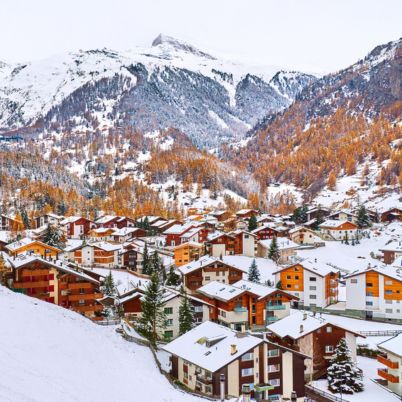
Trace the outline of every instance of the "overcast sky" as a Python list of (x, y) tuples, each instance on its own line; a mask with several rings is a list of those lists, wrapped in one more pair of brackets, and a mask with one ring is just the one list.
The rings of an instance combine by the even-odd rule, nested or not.
[(42, 58), (65, 51), (106, 47), (117, 50), (149, 45), (160, 32), (189, 42), (210, 53), (255, 64), (274, 65), (314, 72), (329, 72), (345, 67), (363, 56), (377, 45), (402, 37), (402, 0), (89, 0), (0, 0), (0, 59), (7, 61), (23, 61)]

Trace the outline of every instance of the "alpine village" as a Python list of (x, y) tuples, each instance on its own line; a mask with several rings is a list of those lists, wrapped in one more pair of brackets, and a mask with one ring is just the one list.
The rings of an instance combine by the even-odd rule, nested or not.
[(391, 402), (402, 399), (402, 39), (378, 45), (362, 59), (340, 70), (322, 75), (282, 70), (260, 72), (213, 56), (186, 42), (161, 34), (148, 47), (125, 52), (107, 50), (79, 51), (27, 63), (0, 62), (0, 401), (179, 401)]

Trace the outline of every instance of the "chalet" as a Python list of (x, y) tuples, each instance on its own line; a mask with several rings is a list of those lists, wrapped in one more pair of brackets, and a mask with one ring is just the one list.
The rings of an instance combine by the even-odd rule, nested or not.
[(235, 251), (235, 237), (227, 233), (221, 232), (215, 232), (208, 235), (206, 245), (207, 251), (211, 256), (215, 257), (219, 257), (227, 255), (234, 255)]
[(346, 221), (351, 222), (355, 224), (357, 223), (357, 212), (349, 209), (342, 209), (342, 210), (331, 213), (328, 217), (329, 220), (335, 220)]
[[(183, 296), (179, 291), (167, 287), (163, 287), (162, 290), (163, 295), (162, 300), (164, 312), (166, 316), (166, 327), (159, 329), (159, 336), (166, 341), (169, 341), (179, 336), (179, 310)], [(134, 321), (139, 319), (142, 313), (141, 302), (144, 296), (145, 287), (140, 287), (120, 296), (119, 301), (126, 317)], [(197, 297), (188, 294), (189, 303), (193, 310), (195, 323), (197, 325), (205, 321), (209, 320), (209, 309), (210, 307), (207, 302)]]
[(312, 260), (306, 259), (299, 263), (281, 268), (275, 274), (276, 283), (280, 282), (282, 288), (300, 299), (300, 303), (309, 308), (323, 308), (330, 304), (338, 301), (338, 284), (340, 275), (339, 270), (329, 265), (325, 262), (316, 259)]
[(33, 226), (34, 228), (38, 228), (49, 225), (54, 226), (58, 226), (60, 222), (64, 219), (64, 217), (51, 213), (47, 213), (33, 218)]
[(166, 246), (171, 247), (177, 246), (178, 245), (182, 243), (181, 237), (187, 232), (194, 228), (193, 224), (189, 224), (181, 225), (177, 224), (170, 227), (170, 228), (163, 232), (163, 235), (167, 236), (166, 237)]
[(65, 244), (64, 249), (60, 252), (59, 256), (59, 260), (60, 259), (67, 263), (68, 262), (72, 263), (75, 262), (75, 251), (81, 249), (82, 245), (83, 245), (84, 241), (79, 239), (68, 239)]
[(123, 246), (104, 242), (96, 242), (94, 243), (83, 244), (79, 249), (74, 250), (74, 259), (76, 263), (85, 266), (90, 267), (94, 266), (110, 268), (117, 267), (119, 264), (119, 251)]
[(183, 284), (187, 291), (193, 293), (202, 286), (212, 281), (217, 281), (228, 284), (232, 284), (242, 279), (243, 275), (243, 271), (230, 265), (225, 263), (219, 259), (209, 256), (204, 256), (199, 259), (188, 264), (178, 268), (183, 278)]
[(220, 379), (223, 374), (225, 397), (239, 397), (245, 384), (250, 385), (256, 398), (267, 400), (278, 400), (282, 397), (289, 399), (293, 390), (300, 397), (305, 397), (304, 378), (298, 374), (304, 370), (306, 356), (290, 349), (246, 333), (240, 333), (224, 326), (208, 321), (196, 327), (163, 347), (165, 351), (171, 354), (171, 375), (191, 390), (199, 392), (215, 399), (220, 397)]
[(198, 289), (197, 293), (213, 306), (211, 310), (211, 320), (239, 331), (244, 331), (249, 328), (257, 326), (264, 328), (268, 324), (289, 315), (290, 309), (290, 300), (298, 299), (284, 291), (244, 280), (241, 280), (231, 285), (215, 281), (210, 282)]
[(5, 247), (10, 242), (11, 238), (10, 236), (11, 236), (10, 232), (6, 231), (0, 231), (0, 252), (6, 250)]
[(402, 221), (402, 209), (398, 208), (391, 208), (381, 213), (381, 214), (380, 218), (381, 222), (389, 222), (387, 223)]
[[(281, 264), (288, 263), (292, 260), (292, 257), (296, 255), (296, 250), (298, 249), (299, 245), (295, 243), (291, 240), (283, 237), (278, 237), (280, 238), (276, 238), (279, 254), (278, 264), (279, 262)], [(270, 248), (272, 243), (272, 239), (268, 239), (266, 240), (262, 240), (258, 242), (258, 257), (268, 258)]]
[(254, 209), (243, 209), (236, 212), (236, 217), (239, 219), (248, 219), (252, 217), (253, 216), (257, 216), (259, 215), (259, 211)]
[(174, 255), (175, 265), (178, 267), (199, 259), (203, 255), (204, 247), (201, 243), (193, 242), (189, 242), (183, 243), (179, 245), (174, 247)]
[(402, 377), (402, 333), (378, 344), (377, 347), (380, 352), (377, 356), (377, 361), (382, 365), (377, 371), (378, 376), (382, 378), (382, 383), (392, 392), (402, 397), (402, 389), (400, 384)]
[(88, 234), (89, 240), (94, 242), (99, 241), (104, 241), (104, 242), (113, 240), (113, 236), (114, 230), (113, 228), (103, 227), (96, 227), (98, 228), (91, 229)]
[(88, 219), (83, 217), (74, 216), (70, 216), (60, 221), (60, 226), (63, 230), (66, 238), (81, 239), (85, 238), (89, 234), (90, 230), (96, 227), (95, 223)]
[(88, 275), (73, 268), (59, 260), (54, 261), (46, 260), (37, 255), (22, 254), (14, 258), (10, 258), (9, 261), (13, 271), (13, 276), (9, 283), (10, 287), (30, 296), (73, 310), (87, 316), (93, 316), (104, 308), (96, 301), (103, 296), (99, 290), (100, 285), (99, 281)]
[(325, 375), (330, 360), (334, 353), (335, 349), (343, 337), (345, 339), (351, 351), (351, 357), (356, 363), (356, 338), (364, 336), (333, 321), (329, 318), (325, 319), (314, 314), (309, 314), (305, 312), (298, 311), (270, 325), (266, 328), (272, 335), (268, 336), (270, 340), (277, 342), (299, 352), (311, 357), (312, 359), (308, 361), (304, 372), (307, 379), (317, 379)]
[(302, 245), (310, 245), (316, 247), (325, 246), (325, 242), (318, 235), (315, 231), (303, 226), (299, 226), (294, 228), (289, 231), (289, 238), (297, 244)]
[(95, 221), (96, 226), (99, 228), (115, 228), (120, 229), (124, 228), (135, 227), (135, 220), (127, 217), (116, 216), (112, 215), (106, 215), (99, 218)]
[(186, 243), (187, 242), (204, 243), (204, 241), (206, 241), (208, 234), (208, 230), (205, 228), (201, 226), (197, 227), (195, 227), (190, 230), (185, 232), (184, 234), (180, 236), (180, 244)]
[(268, 222), (261, 226), (260, 226), (252, 231), (252, 235), (253, 233), (257, 238), (257, 240), (261, 240), (272, 239), (275, 235), (276, 237), (277, 233), (274, 229), (276, 226), (276, 224), (272, 222)]
[(0, 230), (5, 231), (20, 231), (24, 229), (24, 225), (23, 222), (13, 217), (5, 215), (1, 214), (3, 215), (0, 215)]
[(307, 211), (307, 221), (314, 220), (312, 219), (319, 220), (320, 220), (329, 216), (331, 211), (327, 208), (320, 206), (311, 206)]
[(247, 256), (252, 257), (256, 256), (257, 252), (257, 240), (254, 234), (244, 230), (236, 229), (238, 230), (233, 231), (228, 234), (234, 237), (234, 254)]
[(210, 215), (217, 219), (218, 222), (222, 222), (230, 218), (232, 215), (229, 211), (223, 210), (220, 210), (212, 212), (211, 211)]
[(343, 240), (347, 239), (352, 240), (350, 239), (356, 238), (357, 232), (357, 225), (353, 223), (346, 220), (328, 220), (319, 225), (320, 230), (324, 238), (328, 240)]
[(175, 225), (181, 225), (181, 222), (177, 220), (173, 219), (171, 220), (159, 220), (151, 225), (150, 224), (151, 229), (158, 233), (162, 233), (167, 230), (171, 227)]
[(379, 249), (383, 254), (383, 262), (386, 264), (392, 264), (398, 257), (402, 256), (402, 242), (400, 241), (393, 241), (391, 242), (380, 249)]
[(402, 309), (401, 305), (402, 295), (402, 274), (399, 267), (388, 266), (373, 266), (369, 265), (366, 269), (359, 269), (345, 276), (346, 282), (346, 310), (367, 319), (373, 319), (392, 320), (398, 322), (402, 322)]
[(45, 259), (51, 257), (54, 259), (56, 259), (61, 251), (60, 249), (49, 245), (40, 241), (26, 237), (19, 240), (9, 244), (5, 246), (5, 250), (12, 256), (28, 253), (38, 255), (44, 257)]
[(144, 229), (135, 227), (123, 227), (119, 229), (118, 228), (114, 229), (113, 233), (112, 234), (112, 241), (118, 243), (122, 243), (127, 242), (134, 238), (144, 237), (146, 236), (146, 232)]

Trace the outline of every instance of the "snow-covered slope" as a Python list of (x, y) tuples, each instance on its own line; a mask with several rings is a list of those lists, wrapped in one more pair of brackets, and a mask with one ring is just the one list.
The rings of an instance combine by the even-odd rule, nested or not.
[(63, 54), (43, 60), (15, 65), (0, 63), (0, 131), (5, 132), (24, 128), (31, 132), (79, 127), (87, 129), (94, 125), (93, 119), (104, 119), (111, 126), (133, 126), (143, 131), (149, 131), (160, 128), (175, 127), (186, 133), (199, 145), (216, 145), (224, 138), (238, 138), (267, 113), (279, 111), (288, 106), (302, 89), (315, 80), (313, 76), (300, 73), (292, 73), (293, 84), (278, 86), (278, 82), (269, 83), (271, 79), (280, 69), (276, 67), (250, 66), (218, 59), (190, 45), (160, 34), (153, 42), (152, 47), (120, 52), (105, 49)]
[(159, 372), (150, 351), (146, 348), (125, 341), (111, 328), (100, 327), (81, 316), (65, 309), (22, 295), (13, 293), (0, 285), (0, 315), (2, 322), (0, 329), (0, 398), (1, 402), (45, 402), (49, 401), (72, 402), (140, 401), (171, 402), (187, 402), (204, 400), (175, 390)]

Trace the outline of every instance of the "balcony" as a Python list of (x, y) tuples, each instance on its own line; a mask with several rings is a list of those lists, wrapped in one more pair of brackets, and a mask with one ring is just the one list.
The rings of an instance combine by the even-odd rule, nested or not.
[(273, 323), (274, 322), (278, 321), (278, 317), (274, 316), (269, 316), (267, 317), (266, 318), (266, 323), (269, 324)]
[(47, 287), (50, 285), (49, 281), (45, 281), (31, 282), (27, 281), (29, 282), (15, 282), (14, 281), (13, 286), (15, 289), (28, 288), (36, 288)]
[(272, 304), (267, 304), (266, 306), (266, 310), (269, 311), (281, 310), (285, 310), (286, 308), (286, 306), (282, 304), (278, 305)]
[(68, 298), (69, 301), (88, 300), (98, 299), (102, 297), (102, 294), (100, 293), (92, 293), (88, 294), (79, 294), (69, 295)]
[(67, 288), (71, 290), (78, 289), (88, 289), (93, 287), (93, 284), (92, 284), (88, 282), (73, 282), (67, 284)]
[(237, 313), (249, 312), (247, 311), (249, 310), (245, 307), (235, 307), (233, 311)]
[(212, 376), (206, 376), (201, 374), (197, 374), (196, 376), (196, 380), (205, 385), (208, 385), (212, 384)]
[(83, 305), (81, 306), (71, 306), (71, 309), (75, 311), (82, 312), (94, 311), (94, 312), (103, 310), (103, 306), (101, 305), (91, 305), (85, 306), (87, 305)]
[(399, 383), (399, 377), (389, 374), (387, 369), (378, 369), (377, 372), (378, 375), (389, 382), (394, 383)]
[(398, 369), (399, 367), (399, 363), (397, 362), (392, 361), (383, 356), (379, 355), (377, 355), (377, 361), (382, 364), (386, 366), (391, 369)]

